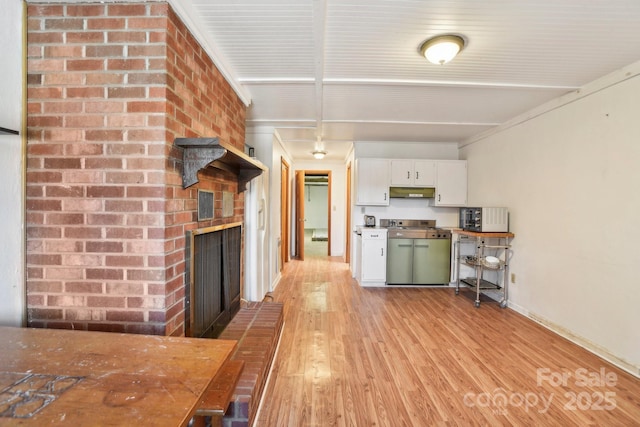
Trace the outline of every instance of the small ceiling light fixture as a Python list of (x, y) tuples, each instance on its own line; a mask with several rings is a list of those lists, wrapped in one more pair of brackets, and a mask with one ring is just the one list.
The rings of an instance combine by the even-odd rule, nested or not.
[(315, 145), (314, 150), (312, 154), (315, 159), (320, 160), (324, 158), (327, 153), (328, 152), (324, 149), (324, 145), (322, 141), (322, 137), (319, 135), (317, 135), (316, 138), (317, 139)]
[(450, 34), (440, 35), (427, 40), (420, 46), (420, 53), (430, 62), (438, 65), (442, 65), (452, 60), (456, 55), (462, 51), (465, 45), (465, 41), (461, 36)]
[(326, 151), (322, 150), (314, 150), (311, 154), (315, 157), (313, 158), (320, 160), (324, 158), (327, 153)]

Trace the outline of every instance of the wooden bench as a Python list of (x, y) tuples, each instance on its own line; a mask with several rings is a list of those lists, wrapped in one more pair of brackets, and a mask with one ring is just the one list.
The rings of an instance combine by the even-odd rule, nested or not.
[(244, 366), (244, 361), (240, 360), (228, 360), (214, 378), (207, 390), (196, 410), (193, 423), (193, 427), (204, 427), (206, 423), (205, 417), (211, 416), (211, 426), (221, 426), (223, 417), (233, 395)]

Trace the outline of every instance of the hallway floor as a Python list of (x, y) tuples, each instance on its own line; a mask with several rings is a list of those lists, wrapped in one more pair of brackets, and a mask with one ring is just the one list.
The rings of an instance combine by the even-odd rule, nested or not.
[(281, 342), (256, 426), (328, 426), (535, 425), (588, 425), (627, 426), (640, 424), (640, 380), (511, 310), (489, 302), (476, 309), (471, 299), (455, 295), (453, 289), (397, 288), (362, 288), (351, 278), (348, 266), (338, 258), (309, 255), (305, 261), (290, 261), (285, 267), (281, 281), (273, 294), (274, 300), (284, 303), (284, 328)]
[(305, 237), (304, 242), (305, 258), (316, 257), (326, 257), (328, 254), (328, 241), (324, 240), (312, 240), (313, 229), (305, 229)]

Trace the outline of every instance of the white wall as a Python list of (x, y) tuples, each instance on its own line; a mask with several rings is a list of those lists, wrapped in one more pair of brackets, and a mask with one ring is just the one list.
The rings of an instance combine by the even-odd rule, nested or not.
[(419, 159), (454, 160), (458, 160), (458, 147), (456, 143), (434, 142), (419, 142), (421, 143), (392, 141), (386, 142), (377, 142), (359, 141), (354, 144), (355, 148), (354, 150), (355, 158), (377, 158), (400, 159), (414, 158)]
[[(23, 184), (23, 135), (0, 135), (0, 210), (0, 240), (2, 247), (0, 258), (0, 325), (22, 326), (25, 315), (24, 259)], [(23, 78), (22, 51), (23, 4), (21, 0), (4, 0), (0, 21), (0, 77), (0, 127), (22, 131)]]
[(270, 289), (274, 289), (280, 277), (279, 266), (279, 257), (281, 233), (281, 209), (280, 205), (281, 195), (281, 161), (283, 157), (290, 167), (290, 188), (292, 188), (294, 174), (293, 165), (290, 156), (283, 146), (277, 134), (272, 127), (258, 127), (246, 129), (246, 143), (255, 148), (255, 157), (269, 168), (268, 190), (267, 215), (269, 224), (268, 245), (268, 254), (269, 262), (268, 266)]
[(304, 193), (305, 199), (304, 207), (305, 223), (305, 229), (328, 229), (328, 185), (316, 185), (306, 184)]
[(461, 149), (461, 158), (468, 160), (469, 205), (509, 206), (514, 255), (509, 269), (516, 275), (516, 282), (510, 288), (510, 302), (513, 307), (635, 373), (640, 374), (640, 285), (637, 272), (640, 259), (637, 248), (640, 237), (640, 93), (640, 62), (589, 85), (577, 93), (568, 95), (516, 119), (496, 133), (481, 137)]

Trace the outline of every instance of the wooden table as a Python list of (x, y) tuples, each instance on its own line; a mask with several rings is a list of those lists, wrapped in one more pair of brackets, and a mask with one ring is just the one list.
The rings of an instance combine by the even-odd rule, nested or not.
[(512, 238), (516, 236), (513, 233), (509, 232), (478, 232), (470, 231), (459, 229), (451, 229), (452, 233), (463, 235), (471, 237), (492, 238)]
[(61, 330), (0, 327), (0, 425), (34, 425), (62, 424), (73, 426), (112, 426), (129, 425), (152, 426), (181, 426), (189, 422), (207, 386), (235, 349), (237, 341)]

